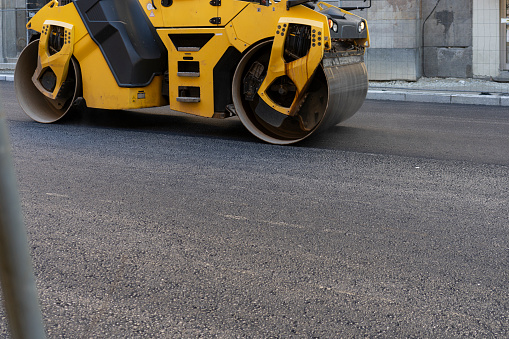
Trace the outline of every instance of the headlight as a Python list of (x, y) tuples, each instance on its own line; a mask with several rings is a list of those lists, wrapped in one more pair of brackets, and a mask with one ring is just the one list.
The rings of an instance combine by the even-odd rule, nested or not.
[(366, 25), (365, 21), (361, 21), (358, 26), (358, 32), (361, 33), (365, 30), (366, 26)]
[(335, 32), (337, 33), (338, 31), (338, 27), (337, 23), (333, 20), (332, 19), (328, 19), (329, 27), (331, 29)]

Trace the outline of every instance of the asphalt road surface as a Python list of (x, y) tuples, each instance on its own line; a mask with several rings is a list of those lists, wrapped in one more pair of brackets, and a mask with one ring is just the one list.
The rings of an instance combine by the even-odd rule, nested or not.
[[(46, 330), (50, 338), (109, 338), (246, 337), (361, 338), (368, 337), (431, 338), (458, 337), (509, 338), (509, 115), (508, 108), (367, 101), (352, 120), (294, 146), (273, 146), (258, 141), (248, 133), (237, 119), (213, 120), (180, 114), (160, 115), (165, 109), (137, 111), (92, 111), (57, 124), (44, 125), (30, 121), (17, 105), (12, 83), (0, 82), (0, 101), (8, 121), (21, 198)], [(9, 336), (4, 310), (0, 312), (0, 337)]]

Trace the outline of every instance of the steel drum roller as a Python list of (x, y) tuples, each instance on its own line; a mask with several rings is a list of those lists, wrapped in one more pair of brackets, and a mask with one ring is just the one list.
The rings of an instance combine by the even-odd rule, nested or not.
[(209, 118), (227, 118), (236, 115), (251, 133), (265, 142), (282, 145), (296, 143), (319, 131), (335, 125), (352, 116), (361, 106), (366, 96), (368, 85), (364, 54), (370, 43), (367, 21), (343, 8), (323, 2), (312, 5), (311, 0), (255, 1), (231, 1), (203, 4), (200, 0), (177, 1), (167, 6), (148, 6), (144, 0), (75, 0), (61, 3), (51, 0), (30, 19), (26, 27), (31, 30), (30, 44), (25, 48), (18, 59), (14, 78), (17, 97), (22, 108), (33, 120), (44, 123), (56, 122), (74, 108), (88, 108), (122, 110), (169, 106), (168, 112), (177, 111)]
[(338, 64), (326, 59), (316, 70), (304, 96), (305, 98), (298, 112), (293, 116), (285, 115), (273, 109), (257, 96), (252, 99), (246, 96), (246, 82), (253, 64), (259, 63), (266, 66), (270, 55), (271, 41), (259, 45), (244, 56), (238, 66), (233, 79), (233, 87), (232, 94), (236, 112), (242, 122), (253, 135), (267, 142), (282, 145), (295, 143), (304, 139), (316, 131), (331, 127), (349, 118), (359, 109), (366, 97), (368, 86), (368, 81), (366, 67), (361, 58), (352, 59), (353, 63), (346, 63)]
[[(75, 100), (80, 95), (81, 81), (81, 76), (78, 63), (72, 57), (65, 84), (58, 97), (54, 100), (47, 97), (40, 92), (35, 85), (32, 78), (37, 67), (38, 63), (38, 51), (39, 41), (35, 40), (28, 45), (21, 53), (16, 65), (14, 80), (15, 89), (19, 104), (27, 115), (35, 121), (43, 123), (52, 123), (58, 121), (67, 114)], [(53, 75), (47, 75), (50, 79)], [(51, 79), (46, 80), (51, 82)]]

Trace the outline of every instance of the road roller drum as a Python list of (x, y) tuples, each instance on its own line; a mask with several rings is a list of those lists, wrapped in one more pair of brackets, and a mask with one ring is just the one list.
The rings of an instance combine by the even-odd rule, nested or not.
[(366, 21), (343, 8), (305, 0), (267, 1), (215, 0), (204, 2), (197, 0), (75, 0), (66, 4), (53, 0), (36, 13), (26, 26), (33, 33), (29, 44), (20, 55), (15, 72), (16, 93), (21, 107), (35, 121), (46, 123), (56, 122), (77, 106), (77, 100), (92, 108), (123, 110), (163, 106), (169, 106), (168, 112), (178, 111), (210, 118), (226, 118), (236, 115), (252, 135), (266, 142), (276, 144), (292, 144), (349, 118), (360, 108), (366, 96), (368, 84), (363, 52), (369, 45), (369, 34)]

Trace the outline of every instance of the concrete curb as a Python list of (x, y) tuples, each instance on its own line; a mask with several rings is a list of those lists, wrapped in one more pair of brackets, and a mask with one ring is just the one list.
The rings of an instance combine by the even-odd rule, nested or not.
[(451, 93), (431, 91), (407, 91), (385, 90), (369, 89), (366, 99), (375, 100), (401, 101), (414, 102), (434, 103), (453, 104), (483, 105), (486, 106), (509, 106), (509, 96), (500, 94), (483, 95), (481, 94), (462, 93), (452, 92)]
[(14, 75), (12, 74), (0, 74), (0, 81), (14, 81)]

